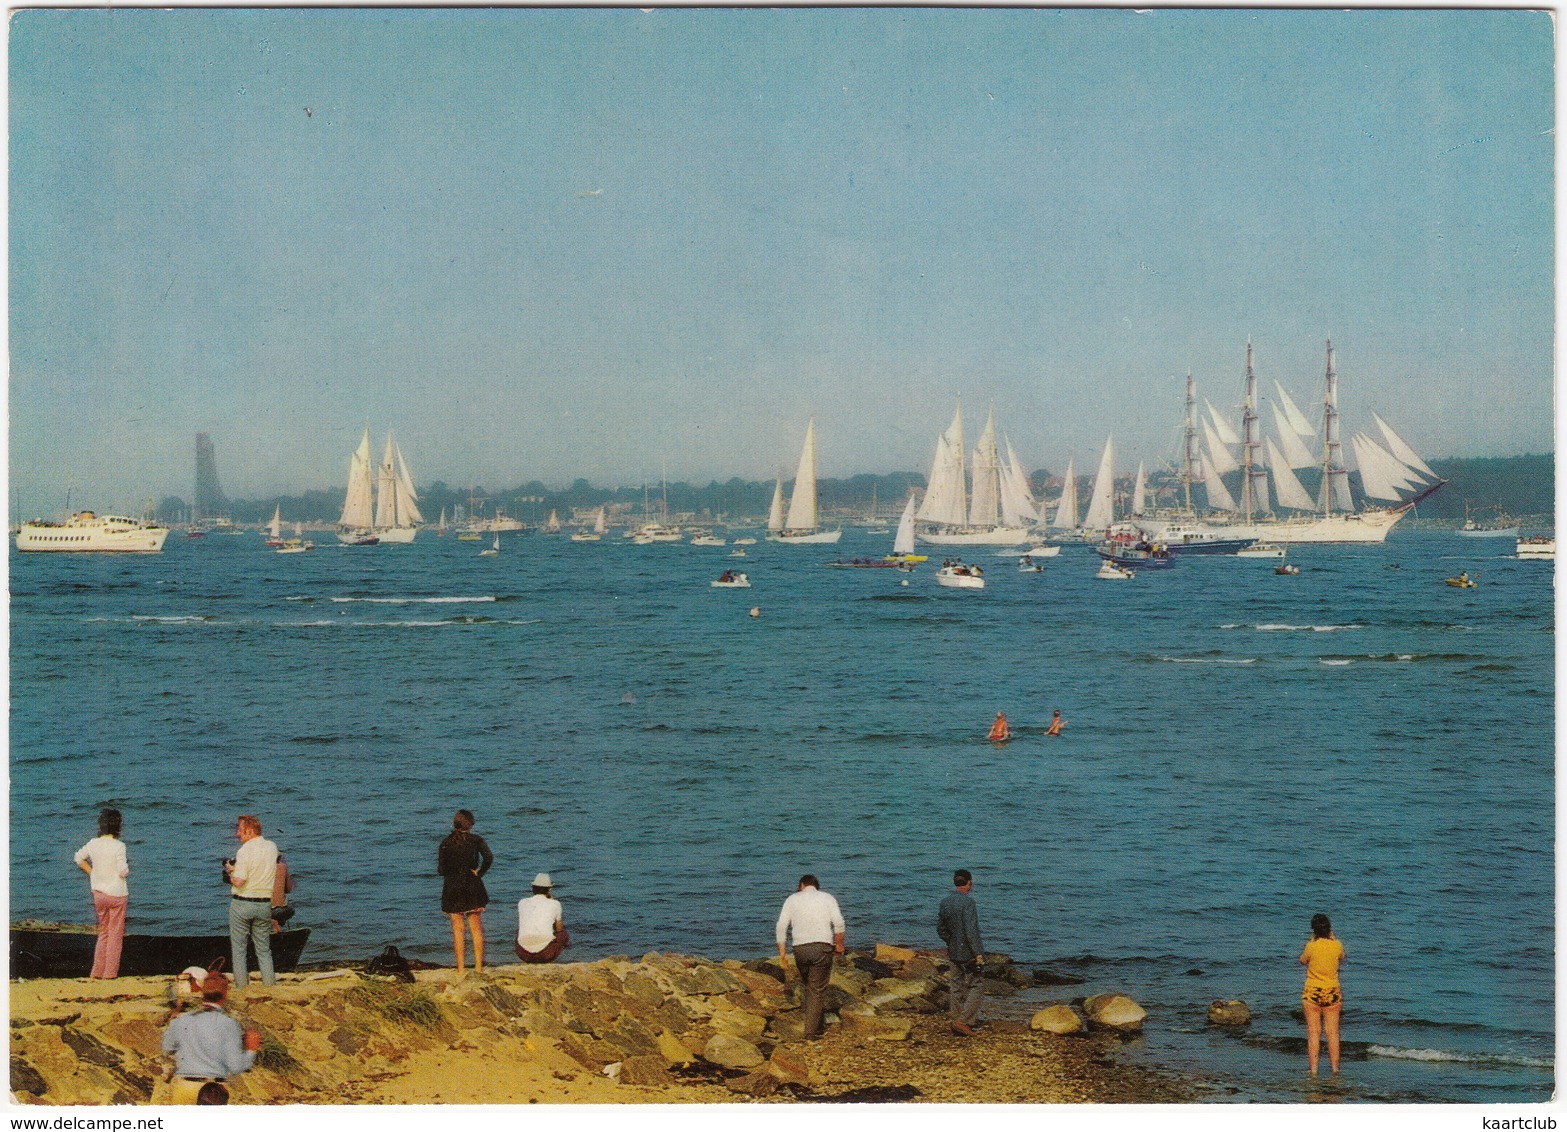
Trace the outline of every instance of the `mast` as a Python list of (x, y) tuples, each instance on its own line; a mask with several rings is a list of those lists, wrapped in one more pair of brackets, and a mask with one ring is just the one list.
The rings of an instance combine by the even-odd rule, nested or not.
[(1325, 517), (1333, 511), (1333, 501), (1336, 495), (1348, 510), (1349, 505), (1348, 470), (1343, 466), (1342, 445), (1339, 436), (1339, 416), (1337, 408), (1337, 381), (1332, 343), (1330, 338), (1326, 346), (1326, 389), (1324, 399), (1324, 414), (1322, 476), (1320, 504)]
[[(1267, 499), (1265, 482), (1266, 472), (1260, 457), (1261, 442), (1258, 436), (1257, 392), (1252, 343), (1248, 339), (1246, 357), (1246, 376), (1243, 409), (1242, 456), (1242, 509), (1245, 521), (1251, 521), (1255, 511), (1265, 510)], [(1260, 486), (1257, 482), (1259, 477), (1265, 481)]]
[(1189, 369), (1186, 381), (1183, 464), (1183, 480), (1185, 511), (1189, 514), (1194, 514), (1192, 494), (1192, 484), (1195, 477), (1195, 467), (1197, 459), (1197, 446), (1194, 416), (1195, 410), (1195, 382)]

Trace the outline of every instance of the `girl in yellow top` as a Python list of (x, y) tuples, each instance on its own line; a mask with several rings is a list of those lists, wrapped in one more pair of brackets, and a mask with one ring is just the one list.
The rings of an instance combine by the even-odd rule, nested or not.
[(1318, 912), (1311, 920), (1312, 936), (1306, 943), (1298, 959), (1307, 969), (1302, 1001), (1307, 1033), (1307, 1050), (1309, 1070), (1314, 1077), (1318, 1071), (1320, 1036), (1326, 1031), (1331, 1070), (1335, 1074), (1339, 1072), (1340, 1049), (1340, 1020), (1342, 1001), (1338, 972), (1345, 955), (1343, 945), (1333, 936), (1331, 923), (1327, 915)]

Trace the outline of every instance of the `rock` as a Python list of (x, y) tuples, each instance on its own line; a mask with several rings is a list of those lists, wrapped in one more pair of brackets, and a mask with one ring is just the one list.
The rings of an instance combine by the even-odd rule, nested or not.
[(847, 1010), (839, 1016), (844, 1033), (855, 1038), (884, 1041), (903, 1041), (908, 1039), (912, 1024), (911, 1019), (884, 1016), (871, 1013), (852, 1012)]
[(987, 976), (982, 981), (984, 994), (988, 997), (1002, 997), (1017, 994), (1018, 988), (1006, 980)]
[(1084, 1002), (1084, 1011), (1091, 1025), (1124, 1033), (1140, 1031), (1147, 1012), (1127, 996), (1117, 994), (1103, 994), (1088, 997)]
[(726, 1088), (737, 1093), (758, 1098), (771, 1096), (777, 1093), (781, 1085), (779, 1078), (764, 1068), (752, 1072), (741, 1077), (725, 1081)]
[(1222, 1026), (1246, 1026), (1251, 1020), (1251, 1013), (1247, 1004), (1240, 1000), (1216, 1000), (1210, 1004), (1207, 1017), (1210, 1024)]
[(758, 1048), (749, 1041), (729, 1034), (717, 1033), (707, 1042), (702, 1053), (703, 1060), (726, 1068), (747, 1069), (760, 1065), (765, 1059)]
[(905, 978), (917, 978), (936, 979), (941, 976), (942, 970), (934, 961), (923, 955), (918, 955), (903, 965), (901, 969), (901, 975)]
[(810, 1073), (802, 1058), (795, 1057), (783, 1051), (775, 1049), (766, 1066), (768, 1072), (772, 1073), (781, 1083), (809, 1087), (810, 1083)]
[(834, 966), (829, 985), (835, 987), (849, 995), (859, 997), (868, 991), (878, 977), (890, 977), (892, 969), (880, 964), (874, 964), (887, 973), (879, 976), (871, 971), (842, 965)]
[(1068, 985), (1082, 985), (1086, 980), (1079, 976), (1052, 971), (1048, 969), (1041, 968), (1033, 970), (1033, 977), (1034, 985), (1039, 986)]
[(915, 959), (918, 953), (912, 949), (877, 942), (874, 955), (876, 961), (884, 964), (901, 965)]
[(675, 1078), (668, 1072), (663, 1058), (656, 1055), (639, 1055), (626, 1058), (622, 1063), (618, 1077), (621, 1085), (658, 1086), (674, 1084)]
[(694, 1053), (683, 1044), (679, 1040), (673, 1033), (666, 1029), (660, 1033), (658, 1040), (659, 1054), (667, 1065), (682, 1067), (692, 1064), (695, 1059)]
[(762, 1036), (767, 1027), (768, 1019), (762, 1015), (731, 1008), (715, 1009), (709, 1021), (715, 1030), (753, 1042)]
[[(984, 970), (986, 979), (1000, 981), (1016, 989), (1024, 989), (1033, 985), (1033, 980), (1031, 975), (1023, 971), (1010, 963), (1002, 964), (992, 964), (987, 960)], [(911, 974), (906, 969), (905, 974)]]
[(1084, 1021), (1071, 1006), (1064, 1004), (1055, 1004), (1044, 1008), (1035, 1014), (1030, 1021), (1030, 1029), (1060, 1035), (1082, 1032), (1086, 1027)]
[(12, 1092), (31, 1094), (35, 1097), (43, 1097), (47, 1092), (47, 1085), (43, 1077), (23, 1059), (13, 1056), (10, 1061), (10, 1088)]
[(855, 969), (868, 974), (873, 978), (891, 977), (894, 973), (894, 968), (889, 964), (872, 957), (863, 955), (856, 955), (849, 959), (849, 966)]
[(768, 1031), (780, 1041), (793, 1042), (803, 1040), (804, 1034), (803, 1011), (793, 1010), (776, 1014), (768, 1022)]

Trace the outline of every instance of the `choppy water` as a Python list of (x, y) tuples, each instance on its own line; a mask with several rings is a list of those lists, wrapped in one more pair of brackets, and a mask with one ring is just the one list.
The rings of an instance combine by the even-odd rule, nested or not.
[[(505, 960), (515, 901), (538, 870), (554, 873), (581, 958), (659, 950), (765, 956), (778, 904), (801, 872), (816, 871), (847, 910), (851, 945), (883, 940), (935, 947), (934, 910), (956, 864), (973, 869), (988, 946), (1088, 980), (1056, 997), (1123, 989), (1149, 1008), (1149, 1033), (1125, 1052), (1226, 1082), (1213, 1098), (1296, 1100), (1327, 1089), (1348, 1100), (1524, 1101), (1549, 1097), (1553, 1074), (1553, 621), (1551, 565), (1493, 557), (1510, 547), (1401, 530), (1382, 548), (1300, 548), (1300, 577), (1276, 577), (1268, 560), (1195, 559), (1127, 583), (1096, 582), (1087, 550), (1069, 547), (1036, 576), (993, 557), (984, 593), (939, 590), (929, 563), (914, 574), (823, 569), (832, 556), (882, 553), (885, 540), (849, 534), (838, 548), (754, 546), (743, 563), (721, 549), (508, 536), (498, 557), (478, 557), (479, 544), (422, 536), (413, 546), (274, 555), (254, 535), (172, 540), (160, 557), (11, 556), (11, 916), (91, 920), (86, 885), (69, 861), (106, 803), (123, 809), (132, 864), (131, 930), (223, 931), (226, 893), (217, 882), (236, 813), (257, 812), (300, 874), (300, 921), (315, 929), (308, 958), (364, 957), (386, 945), (449, 962), (449, 927), (439, 911), (434, 849), (456, 807), (473, 808), (498, 860), (489, 880), (491, 961)], [(1314, 911), (1329, 911), (1346, 946), (1345, 1072), (1337, 1086), (1304, 1083), (1297, 954)], [(1245, 998), (1257, 1017), (1244, 1038), (1208, 1032), (1204, 1012), (1214, 998)], [(752, 590), (713, 590), (707, 583), (728, 565), (748, 571)], [(983, 738), (998, 709), (1022, 734), (999, 748)], [(1026, 1016), (1043, 992), (991, 1003), (991, 1011)], [(1061, 740), (1040, 734), (1053, 706), (1070, 721)], [(1482, 585), (1457, 591), (1439, 580), (1467, 567)]]

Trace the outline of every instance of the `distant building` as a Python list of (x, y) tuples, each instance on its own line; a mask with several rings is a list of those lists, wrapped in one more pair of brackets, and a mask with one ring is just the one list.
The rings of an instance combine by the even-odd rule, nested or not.
[(196, 455), (195, 492), (191, 518), (194, 522), (228, 516), (230, 505), (220, 486), (213, 445), (207, 433), (196, 433)]

